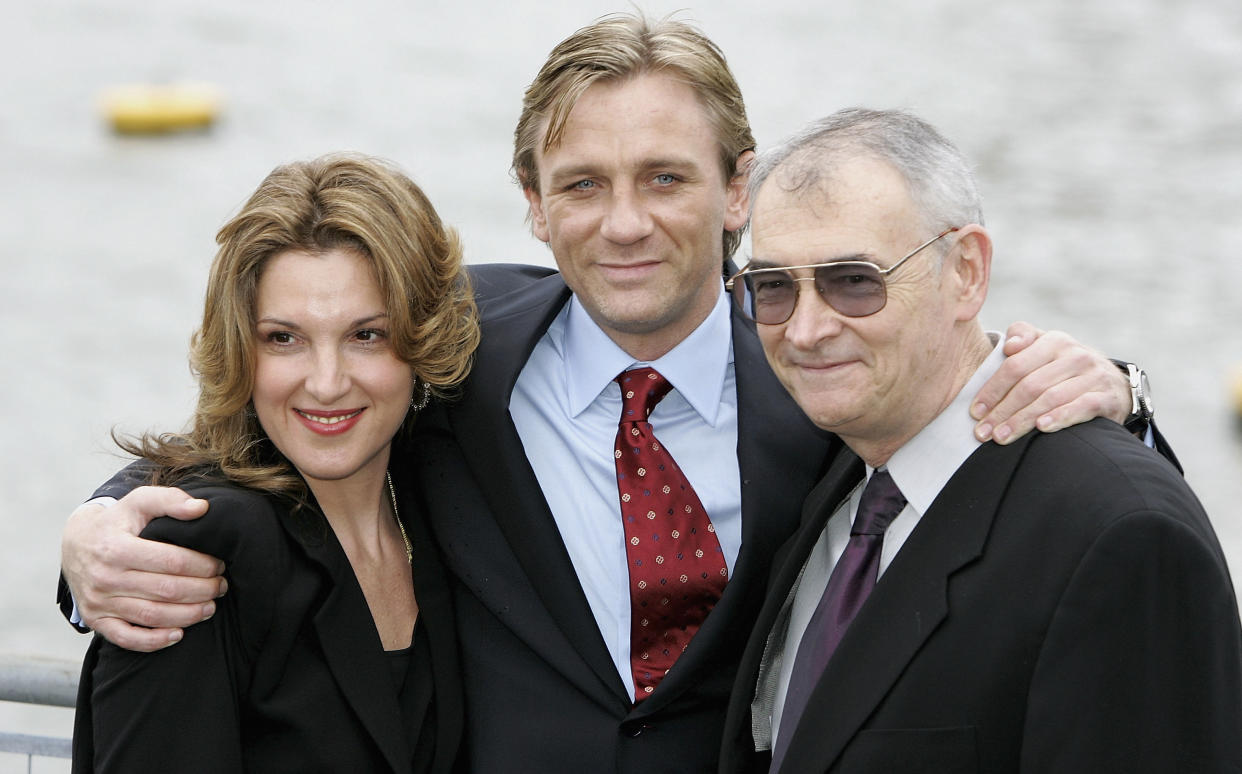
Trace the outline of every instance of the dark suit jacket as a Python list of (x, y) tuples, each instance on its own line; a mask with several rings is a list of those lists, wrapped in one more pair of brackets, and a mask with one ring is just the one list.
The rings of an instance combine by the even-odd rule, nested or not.
[(742, 477), (743, 544), (724, 596), (666, 678), (649, 698), (635, 706), (618, 676), (531, 466), (507, 409), (513, 386), (531, 351), (570, 296), (561, 277), (540, 269), (495, 265), (475, 267), (484, 338), (473, 372), (456, 403), (420, 418), (409, 473), (416, 477), (409, 490), (425, 494), (428, 517), (453, 578), (468, 710), (463, 762), (470, 772), (674, 772), (682, 774), (715, 770), (725, 709), (741, 649), (762, 600), (771, 555), (796, 526), (801, 502), (840, 443), (811, 426), (771, 373), (752, 328), (735, 315), (733, 330), (739, 412), (738, 458)]
[(208, 552), (225, 560), (230, 587), (211, 620), (187, 629), (182, 643), (152, 654), (130, 653), (95, 638), (83, 667), (74, 737), (74, 770), (212, 772), (353, 772), (451, 771), (461, 732), (461, 693), (451, 605), (447, 585), (421, 519), (412, 518), (414, 504), (404, 497), (401, 508), (415, 549), (414, 578), (434, 676), (433, 717), (424, 725), (428, 701), (412, 702), (417, 712), (406, 724), (399, 710), (392, 675), (364, 597), (340, 544), (317, 512), (291, 515), (282, 502), (227, 483), (182, 486), (211, 503), (208, 514), (198, 521), (154, 520), (143, 535)]
[[(1049, 435), (1031, 434), (1008, 447), (984, 444), (956, 472), (892, 562), (836, 650), (790, 742), (784, 772), (1242, 772), (1242, 643), (1236, 599), (1221, 549), (1204, 512), (1175, 469), (1111, 422), (1098, 420)], [(722, 771), (766, 770), (766, 757), (753, 754), (749, 706), (767, 637), (827, 519), (862, 477), (862, 463), (848, 454), (838, 461), (808, 499), (802, 528), (783, 549), (755, 632), (747, 646), (729, 715)]]

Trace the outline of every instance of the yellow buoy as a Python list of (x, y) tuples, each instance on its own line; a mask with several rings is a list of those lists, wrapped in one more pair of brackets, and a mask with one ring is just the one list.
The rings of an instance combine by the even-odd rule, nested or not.
[(141, 84), (119, 85), (106, 90), (101, 97), (101, 105), (106, 118), (116, 132), (127, 134), (152, 134), (204, 128), (211, 125), (216, 119), (222, 102), (219, 90), (210, 84), (196, 83), (180, 83), (163, 85)]
[(1231, 402), (1235, 417), (1242, 427), (1242, 366), (1238, 366), (1232, 370), (1230, 387), (1231, 389)]

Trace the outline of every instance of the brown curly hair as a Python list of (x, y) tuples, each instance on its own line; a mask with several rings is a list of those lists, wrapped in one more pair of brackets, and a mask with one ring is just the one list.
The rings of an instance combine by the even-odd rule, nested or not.
[[(202, 324), (191, 339), (190, 363), (199, 385), (197, 405), (189, 431), (116, 439), (121, 448), (154, 463), (152, 483), (170, 484), (191, 475), (220, 471), (227, 479), (260, 490), (306, 498), (306, 485), (290, 463), (273, 448), (250, 407), (255, 368), (255, 302), (260, 275), (270, 258), (289, 249), (317, 254), (338, 249), (352, 250), (370, 261), (387, 308), (393, 352), (414, 371), (417, 396), (425, 386), (434, 397), (446, 397), (467, 376), (479, 338), (475, 304), (456, 231), (444, 225), (421, 189), (400, 171), (377, 158), (341, 153), (279, 166), (266, 177), (240, 211), (217, 234), (218, 251), (210, 271)], [(406, 427), (416, 418), (411, 410)]]

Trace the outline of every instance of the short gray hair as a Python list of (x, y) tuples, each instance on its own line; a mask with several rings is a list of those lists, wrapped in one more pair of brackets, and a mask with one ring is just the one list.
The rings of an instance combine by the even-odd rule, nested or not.
[(849, 108), (813, 122), (777, 147), (760, 155), (752, 169), (749, 183), (752, 205), (766, 180), (779, 170), (782, 188), (789, 193), (828, 192), (835, 166), (847, 159), (863, 155), (889, 163), (906, 181), (911, 198), (924, 218), (929, 231), (935, 232), (972, 223), (983, 225), (982, 205), (973, 172), (962, 153), (935, 128), (913, 114), (904, 111)]

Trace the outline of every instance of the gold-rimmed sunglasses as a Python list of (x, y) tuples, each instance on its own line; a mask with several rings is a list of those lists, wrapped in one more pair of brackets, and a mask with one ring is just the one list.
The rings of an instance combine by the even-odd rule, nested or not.
[[(840, 314), (849, 317), (864, 317), (881, 311), (887, 303), (886, 278), (910, 259), (937, 241), (961, 227), (946, 230), (918, 246), (887, 269), (882, 269), (873, 263), (861, 261), (843, 261), (787, 267), (773, 267), (745, 268), (734, 275), (726, 282), (726, 287), (745, 316), (759, 324), (776, 325), (785, 323), (792, 317), (799, 295), (798, 283), (812, 281), (821, 299)], [(794, 277), (793, 270), (812, 270), (812, 276)]]

